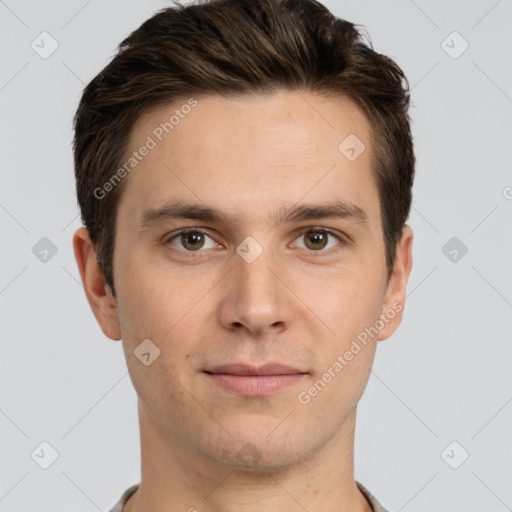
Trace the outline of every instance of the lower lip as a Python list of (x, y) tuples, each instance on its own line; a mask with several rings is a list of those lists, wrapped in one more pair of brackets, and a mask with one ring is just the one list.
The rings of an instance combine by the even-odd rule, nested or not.
[(275, 375), (256, 376), (252, 375), (215, 374), (206, 373), (207, 376), (220, 385), (242, 395), (251, 396), (263, 396), (271, 394), (299, 381), (306, 376), (303, 374)]

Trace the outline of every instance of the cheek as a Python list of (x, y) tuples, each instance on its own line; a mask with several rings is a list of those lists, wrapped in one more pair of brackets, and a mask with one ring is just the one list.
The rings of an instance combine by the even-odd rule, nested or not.
[[(119, 269), (120, 285), (118, 292), (118, 314), (120, 321), (125, 356), (133, 377), (143, 389), (146, 381), (156, 388), (165, 383), (164, 389), (173, 394), (175, 400), (180, 401), (178, 381), (186, 384), (189, 357), (199, 351), (206, 325), (213, 325), (215, 312), (213, 287), (218, 280), (213, 274), (198, 276), (184, 269), (161, 268), (161, 263), (151, 264), (144, 262), (130, 261)], [(134, 354), (142, 341), (147, 339), (151, 340), (157, 347), (156, 352), (160, 351), (158, 357), (150, 367), (143, 366)], [(148, 372), (148, 368), (154, 367), (154, 371)]]
[[(176, 410), (184, 410), (187, 405), (187, 396), (181, 384), (183, 380), (183, 364), (191, 348), (181, 340), (188, 341), (191, 337), (191, 328), (194, 314), (198, 314), (199, 309), (194, 307), (198, 301), (198, 287), (185, 285), (182, 273), (177, 272), (169, 273), (145, 261), (125, 260), (124, 265), (118, 267), (118, 314), (121, 327), (124, 351), (127, 364), (134, 387), (148, 411), (154, 412), (155, 418), (165, 418), (171, 402)], [(148, 364), (144, 364), (141, 346), (148, 347), (143, 350), (150, 353)], [(151, 340), (155, 347), (142, 340)]]
[(304, 389), (303, 399), (313, 402), (318, 411), (332, 410), (337, 412), (336, 417), (343, 418), (346, 411), (355, 407), (366, 385), (375, 354), (378, 331), (374, 327), (379, 318), (382, 303), (380, 291), (360, 280), (331, 281), (322, 293), (313, 298), (314, 310), (329, 329), (324, 330), (327, 334), (324, 339), (317, 340), (319, 362), (316, 372), (310, 380), (308, 388)]
[(305, 301), (329, 329), (326, 332), (333, 341), (333, 346), (339, 349), (366, 328), (374, 324), (379, 317), (382, 305), (384, 288), (375, 285), (376, 280), (369, 276), (362, 276), (354, 274), (348, 277), (340, 273), (337, 278), (333, 276), (323, 282), (323, 286), (319, 287), (317, 292), (307, 294), (306, 289), (304, 291), (306, 297)]
[(319, 363), (317, 370), (311, 381), (314, 388), (310, 392), (322, 395), (316, 402), (324, 407), (345, 407), (349, 404), (355, 405), (367, 382), (375, 354), (378, 331), (374, 327), (379, 318), (382, 304), (381, 290), (370, 280), (355, 279), (330, 280), (323, 288), (323, 292), (311, 298), (312, 309), (329, 329), (322, 329), (326, 334), (324, 339), (317, 340)]
[(189, 305), (191, 292), (179, 272), (173, 271), (172, 273), (162, 267), (162, 262), (141, 255), (131, 254), (129, 258), (125, 258), (117, 267), (116, 272), (118, 298), (118, 312), (122, 325), (128, 338), (148, 338), (162, 341), (163, 336), (185, 315)]

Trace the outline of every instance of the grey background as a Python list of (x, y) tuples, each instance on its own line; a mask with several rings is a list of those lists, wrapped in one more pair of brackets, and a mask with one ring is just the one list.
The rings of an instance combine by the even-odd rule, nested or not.
[[(450, 1), (324, 1), (339, 16), (366, 26), (376, 50), (397, 60), (411, 82), (413, 128), (418, 164), (410, 224), (415, 232), (414, 259), (404, 322), (395, 335), (379, 345), (373, 371), (359, 407), (355, 452), (356, 477), (391, 511), (512, 511), (512, 386), (511, 382), (512, 244), (512, 177), (510, 161), (512, 105), (512, 0)], [(140, 480), (136, 395), (129, 380), (120, 343), (104, 338), (86, 302), (72, 250), (71, 237), (79, 222), (74, 189), (71, 143), (72, 119), (84, 86), (106, 65), (125, 36), (168, 2), (106, 0), (40, 2), (21, 0), (0, 1), (0, 141), (2, 264), (0, 268), (0, 305), (2, 330), (0, 386), (0, 511), (108, 511), (128, 486)], [(60, 45), (52, 55), (44, 60), (30, 46), (46, 30)], [(39, 466), (51, 453), (39, 444), (45, 440), (60, 454), (47, 470)], [(58, 251), (43, 263), (40, 243), (46, 236)], [(457, 245), (441, 250), (452, 237), (458, 237)], [(456, 469), (449, 466), (459, 464), (465, 449), (470, 457)], [(465, 41), (470, 45), (457, 59)], [(469, 250), (462, 257), (461, 243)]]

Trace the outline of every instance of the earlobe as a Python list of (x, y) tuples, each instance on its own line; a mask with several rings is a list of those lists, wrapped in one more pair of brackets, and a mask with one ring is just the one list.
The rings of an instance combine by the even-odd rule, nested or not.
[(405, 225), (403, 230), (401, 239), (398, 245), (392, 272), (388, 284), (383, 305), (381, 317), (385, 325), (377, 337), (378, 341), (384, 340), (393, 334), (401, 323), (405, 302), (407, 285), (412, 267), (412, 254), (413, 232), (409, 226)]
[(116, 301), (111, 292), (110, 287), (106, 284), (103, 273), (98, 263), (94, 245), (90, 239), (88, 230), (84, 227), (80, 227), (75, 233), (73, 237), (73, 246), (75, 257), (79, 270), (82, 282), (86, 296), (93, 313), (103, 332), (106, 336), (113, 340), (121, 340), (121, 335), (117, 314)]

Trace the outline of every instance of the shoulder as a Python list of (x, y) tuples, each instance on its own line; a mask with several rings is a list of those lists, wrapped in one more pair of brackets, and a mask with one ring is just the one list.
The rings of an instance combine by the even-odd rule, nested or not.
[(128, 500), (135, 492), (138, 488), (140, 484), (135, 484), (130, 487), (124, 492), (119, 500), (109, 512), (123, 512), (123, 508), (125, 504)]
[(374, 512), (388, 512), (366, 488), (360, 483), (356, 481), (357, 486), (366, 498), (372, 507), (373, 511)]

